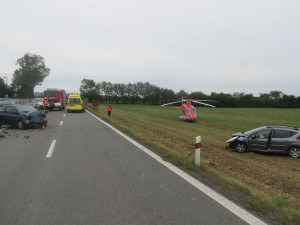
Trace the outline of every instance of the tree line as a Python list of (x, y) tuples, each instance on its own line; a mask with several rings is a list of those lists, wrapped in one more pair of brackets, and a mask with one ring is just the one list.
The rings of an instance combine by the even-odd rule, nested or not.
[[(125, 83), (114, 83), (103, 81), (98, 83), (93, 80), (87, 79), (82, 79), (80, 87), (80, 92), (83, 97), (88, 98), (90, 102), (95, 101), (110, 103), (135, 104), (149, 104), (158, 105), (169, 102), (180, 100), (182, 97), (186, 99), (211, 100), (218, 101), (216, 102), (212, 103), (218, 107), (267, 107), (290, 108), (300, 108), (300, 96), (288, 95), (280, 91), (276, 90), (266, 93), (260, 93), (259, 96), (256, 96), (242, 92), (236, 92), (232, 94), (228, 93), (222, 93), (212, 92), (208, 95), (200, 91), (197, 91), (189, 93), (183, 90), (176, 92), (170, 89), (159, 87), (148, 82), (142, 82), (123, 84)], [(30, 98), (34, 97), (34, 89), (36, 85), (40, 85), (49, 74), (50, 70), (45, 64), (44, 58), (38, 55), (27, 53), (24, 56), (17, 60), (18, 69), (14, 70), (13, 79), (11, 85), (7, 85), (0, 76), (0, 97), (5, 97), (6, 92), (10, 98), (11, 97)]]
[(125, 83), (113, 83), (105, 81), (99, 82), (98, 83), (90, 79), (82, 79), (80, 87), (80, 93), (84, 98), (88, 98), (90, 102), (96, 101), (104, 103), (138, 104), (143, 104), (160, 105), (169, 102), (180, 100), (182, 97), (186, 99), (211, 100), (216, 101), (212, 104), (218, 107), (265, 107), (288, 108), (300, 108), (300, 96), (288, 95), (280, 91), (275, 90), (268, 93), (260, 93), (258, 97), (251, 94), (247, 94), (243, 92), (236, 92), (232, 94), (228, 93), (222, 93), (212, 92), (208, 95), (200, 91), (197, 91), (189, 93), (183, 90), (176, 92), (170, 89), (165, 88), (161, 88), (148, 82), (142, 82), (123, 84)]

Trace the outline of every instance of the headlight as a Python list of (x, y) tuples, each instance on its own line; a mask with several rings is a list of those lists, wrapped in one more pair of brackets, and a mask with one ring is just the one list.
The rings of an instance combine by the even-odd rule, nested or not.
[(233, 142), (236, 138), (237, 140), (238, 136), (234, 136), (236, 137), (233, 137), (226, 141), (226, 143), (228, 143)]

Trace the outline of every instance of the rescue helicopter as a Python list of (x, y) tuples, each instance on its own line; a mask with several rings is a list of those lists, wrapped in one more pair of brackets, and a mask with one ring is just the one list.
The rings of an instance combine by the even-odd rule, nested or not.
[(165, 106), (175, 104), (181, 102), (181, 107), (176, 107), (182, 109), (182, 116), (179, 117), (178, 120), (184, 120), (193, 122), (196, 121), (197, 117), (196, 110), (192, 103), (196, 103), (211, 107), (216, 107), (213, 105), (207, 104), (202, 102), (205, 101), (217, 102), (213, 100), (187, 100), (182, 97), (181, 101), (177, 101), (161, 105), (161, 106)]

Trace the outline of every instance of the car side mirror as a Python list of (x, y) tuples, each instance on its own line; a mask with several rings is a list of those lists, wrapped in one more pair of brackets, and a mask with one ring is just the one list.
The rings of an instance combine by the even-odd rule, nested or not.
[(258, 137), (256, 136), (258, 135), (254, 134), (250, 136), (252, 140), (253, 139), (256, 139)]

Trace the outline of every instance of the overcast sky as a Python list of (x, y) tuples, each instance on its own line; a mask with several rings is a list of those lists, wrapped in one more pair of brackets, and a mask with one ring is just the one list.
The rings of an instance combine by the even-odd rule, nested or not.
[(16, 67), (15, 62), (28, 52), (42, 56), (51, 71), (41, 86), (36, 86), (35, 91), (42, 91), (49, 87), (63, 88), (68, 92), (78, 92), (81, 80), (85, 78), (98, 82), (107, 81), (114, 83), (124, 83), (149, 82), (160, 87), (171, 89), (177, 92), (182, 89), (188, 92), (199, 91), (209, 94), (213, 91), (229, 93), (240, 92), (258, 94), (278, 90), (291, 95), (300, 96), (300, 0), (294, 0), (100, 0), (0, 0), (0, 77), (7, 76), (9, 84)]

